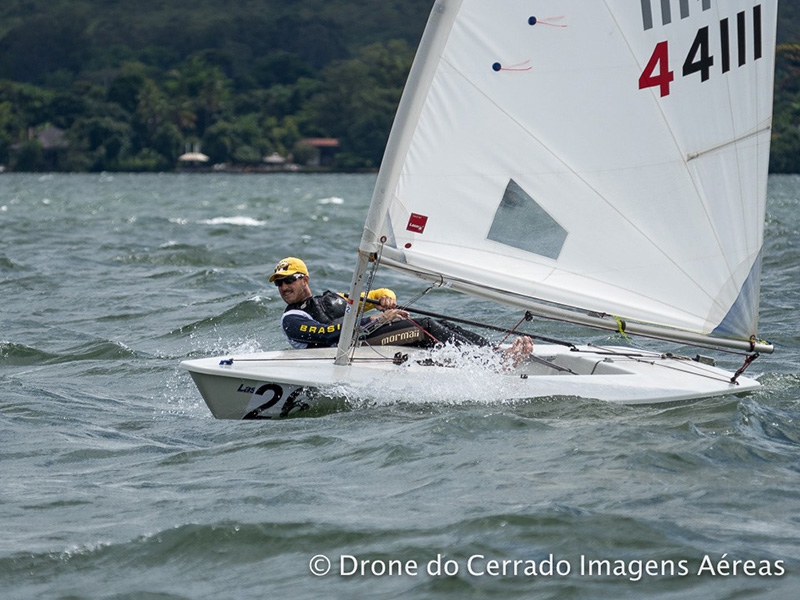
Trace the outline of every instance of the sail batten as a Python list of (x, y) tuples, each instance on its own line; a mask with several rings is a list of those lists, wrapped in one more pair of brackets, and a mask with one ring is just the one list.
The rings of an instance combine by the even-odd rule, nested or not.
[(761, 127), (752, 132), (746, 133), (730, 140), (720, 143), (713, 147), (691, 153), (687, 156), (686, 160), (689, 161), (694, 160), (702, 156), (725, 148), (758, 135), (762, 133), (771, 131), (771, 119), (768, 124)]

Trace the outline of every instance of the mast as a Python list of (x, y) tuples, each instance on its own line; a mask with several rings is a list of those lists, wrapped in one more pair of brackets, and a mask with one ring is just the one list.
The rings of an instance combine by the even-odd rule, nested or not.
[(335, 361), (337, 365), (349, 364), (349, 353), (353, 345), (358, 314), (354, 300), (360, 297), (363, 290), (364, 278), (370, 257), (379, 251), (381, 243), (379, 238), (392, 197), (393, 184), (398, 178), (431, 82), (438, 66), (438, 60), (463, 0), (437, 0), (432, 10), (422, 37), (401, 98), (377, 178), (359, 247), (358, 256), (349, 292), (350, 307), (344, 318)]

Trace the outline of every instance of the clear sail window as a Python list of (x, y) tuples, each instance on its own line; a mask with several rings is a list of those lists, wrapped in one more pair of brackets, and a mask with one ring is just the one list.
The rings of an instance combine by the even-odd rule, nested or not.
[(557, 222), (527, 193), (511, 178), (507, 186), (502, 200), (497, 210), (488, 235), (488, 239), (553, 259), (557, 259), (567, 235), (567, 231)]

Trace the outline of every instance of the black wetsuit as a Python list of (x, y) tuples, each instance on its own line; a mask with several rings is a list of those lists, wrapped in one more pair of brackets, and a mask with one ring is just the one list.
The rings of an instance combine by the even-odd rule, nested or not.
[[(326, 290), (322, 295), (313, 296), (301, 302), (291, 304), (286, 307), (282, 317), (282, 327), (292, 347), (297, 348), (331, 347), (338, 343), (341, 331), (341, 326), (347, 307), (347, 302), (341, 295)], [(437, 321), (427, 318), (418, 319), (413, 322), (409, 320), (400, 320), (378, 326), (370, 331), (372, 320), (368, 317), (363, 317), (360, 325), (366, 329), (361, 337), (362, 343), (373, 345), (405, 345), (427, 347), (440, 343), (450, 342), (463, 344), (488, 345), (488, 341), (484, 338), (446, 321)]]

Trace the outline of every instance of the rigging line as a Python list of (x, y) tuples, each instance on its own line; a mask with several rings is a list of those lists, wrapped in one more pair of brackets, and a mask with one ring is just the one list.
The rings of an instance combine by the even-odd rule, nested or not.
[[(366, 283), (366, 289), (360, 290), (361, 301), (358, 302), (356, 310), (357, 310), (356, 318), (354, 323), (355, 333), (352, 337), (350, 351), (350, 362), (354, 359), (356, 348), (359, 344), (359, 339), (364, 331), (365, 327), (360, 324), (368, 300), (367, 295), (372, 288), (372, 284), (379, 265), (383, 249), (383, 243), (381, 243), (377, 254), (371, 254), (368, 259), (372, 264)], [(362, 249), (358, 248), (357, 252), (361, 255)], [(344, 296), (348, 297), (346, 293)]]
[(586, 345), (592, 348), (596, 348), (612, 355), (616, 355), (628, 357), (649, 358), (654, 359), (660, 357), (664, 353), (642, 349), (637, 349), (633, 351), (622, 351), (614, 347), (605, 346), (590, 342)]
[[(714, 374), (693, 371), (680, 368), (680, 362), (676, 362), (671, 364), (657, 363), (651, 363), (655, 366), (699, 377), (718, 381), (731, 383), (730, 379), (713, 375)], [(645, 362), (641, 359), (632, 359), (641, 362)], [(672, 360), (679, 361), (680, 359), (673, 357)], [(684, 359), (688, 361), (692, 359)]]
[(568, 373), (573, 375), (577, 375), (579, 374), (569, 368), (558, 365), (553, 362), (537, 356), (532, 354), (525, 358), (525, 360), (546, 366), (555, 370), (558, 372)]
[(626, 326), (625, 321), (621, 318), (615, 315), (612, 315), (616, 321), (618, 326), (618, 331), (623, 338), (629, 343), (633, 345), (632, 341), (630, 339), (625, 330)]
[(401, 305), (398, 305), (398, 307), (405, 310), (432, 291), (432, 290), (442, 286), (444, 282), (443, 278), (440, 274), (440, 281), (437, 283), (432, 283), (425, 289), (418, 293), (414, 296)]
[(515, 333), (517, 329), (524, 321), (533, 319), (531, 313), (527, 312), (523, 316), (512, 329), (508, 331), (504, 338), (500, 341), (498, 345), (502, 345), (511, 335)]
[[(379, 318), (367, 324), (362, 328), (362, 332), (365, 337), (381, 328), (383, 326), (392, 322), (390, 321), (381, 322)], [(442, 343), (441, 341), (410, 317), (405, 320), (412, 324), (416, 328), (420, 330), (422, 334), (428, 337), (436, 343)], [(366, 302), (373, 303), (378, 302), (370, 299)], [(411, 309), (402, 309), (413, 312), (418, 312)]]
[[(629, 354), (621, 353), (617, 356), (637, 362), (646, 363), (654, 366), (676, 371), (683, 373), (713, 380), (735, 383), (732, 379), (705, 372), (701, 372), (683, 369), (679, 367), (681, 361), (691, 361), (692, 359), (675, 355), (660, 355), (649, 357), (637, 357)], [(592, 346), (600, 349), (612, 355), (617, 355), (613, 348), (591, 345)], [(668, 358), (677, 362), (669, 364), (657, 361), (659, 358)], [(702, 364), (697, 362), (694, 366), (702, 371)]]
[[(573, 342), (566, 341), (517, 330), (492, 325), (476, 321), (451, 316), (421, 309), (411, 308), (407, 308), (406, 311), (426, 316), (446, 320), (458, 323), (470, 325), (497, 332), (522, 336), (527, 336), (537, 340), (564, 346), (577, 350), (577, 348)], [(378, 301), (368, 299), (367, 302), (374, 303)], [(529, 320), (526, 313), (525, 320)]]
[(406, 319), (411, 323), (417, 328), (425, 335), (432, 339), (435, 343), (440, 344), (444, 344), (439, 340), (432, 334), (414, 320), (409, 318), (410, 319)]
[(731, 383), (738, 383), (737, 381), (744, 371), (761, 355), (758, 353), (754, 353), (746, 357), (742, 365), (735, 373), (730, 379)]
[[(359, 304), (363, 307), (368, 303), (380, 304), (380, 302), (375, 300), (370, 299), (366, 296), (371, 289), (373, 280), (381, 261), (385, 241), (382, 237), (377, 255), (374, 259), (372, 269), (367, 284), (367, 288), (363, 297), (363, 301)], [(409, 317), (408, 321), (423, 333), (432, 339), (435, 343), (443, 343)], [(371, 322), (360, 328), (360, 332), (366, 334), (376, 330), (384, 324), (376, 320), (374, 325), (370, 328)], [(417, 295), (414, 301), (423, 296), (433, 289), (433, 284), (425, 290)], [(356, 345), (354, 342), (351, 355), (351, 360), (354, 358)], [(354, 336), (356, 339), (361, 336)]]
[(390, 357), (383, 354), (379, 351), (377, 347), (365, 342), (361, 343), (361, 347), (368, 348), (378, 356), (378, 358), (369, 358), (365, 357), (359, 358), (353, 358), (354, 362), (395, 362), (397, 355)]

